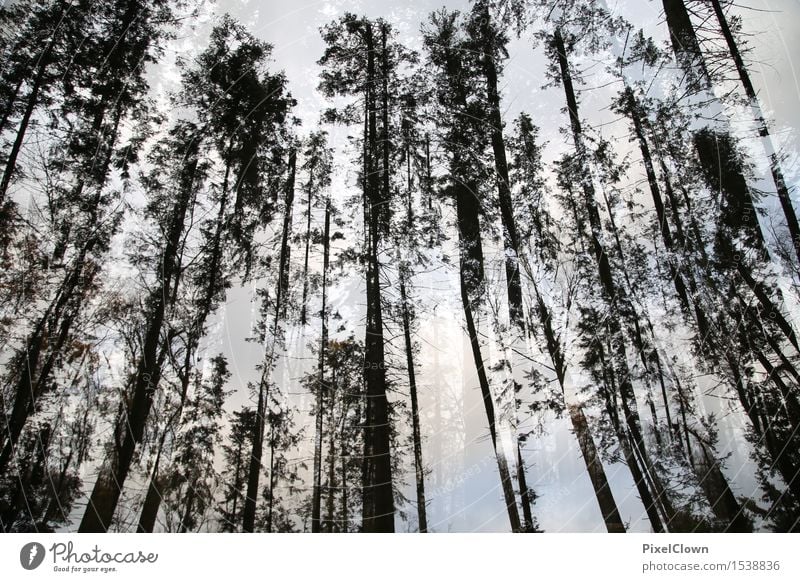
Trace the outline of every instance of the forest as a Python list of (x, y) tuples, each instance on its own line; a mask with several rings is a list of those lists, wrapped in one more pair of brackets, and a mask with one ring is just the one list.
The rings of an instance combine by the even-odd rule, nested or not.
[[(774, 119), (762, 91), (758, 48), (766, 32), (751, 25), (760, 4), (746, 0), (451, 0), (400, 5), (334, 0), (313, 4), (303, 37), (288, 25), (259, 26), (258, 3), (198, 0), (11, 0), (0, 12), (0, 532), (612, 532), (800, 532), (800, 226), (795, 208), (800, 167), (792, 127)], [(776, 17), (798, 18), (796, 7)]]

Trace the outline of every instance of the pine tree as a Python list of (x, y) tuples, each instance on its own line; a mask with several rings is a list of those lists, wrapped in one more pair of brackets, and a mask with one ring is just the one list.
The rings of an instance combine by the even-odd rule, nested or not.
[(415, 362), (416, 349), (412, 337), (412, 331), (415, 324), (416, 316), (410, 295), (413, 290), (411, 278), (413, 274), (412, 266), (419, 253), (418, 247), (420, 235), (415, 227), (414, 205), (412, 188), (413, 182), (411, 167), (412, 150), (415, 146), (411, 117), (414, 113), (414, 102), (407, 98), (401, 132), (402, 148), (406, 163), (406, 204), (405, 223), (396, 227), (397, 237), (395, 244), (398, 255), (398, 279), (401, 318), (411, 411), (412, 429), (412, 438), (415, 472), (417, 513), (419, 532), (424, 534), (428, 532), (425, 490), (425, 469), (422, 453), (422, 442), (417, 381), (417, 366)]
[[(390, 27), (381, 21), (375, 22), (348, 13), (339, 20), (324, 27), (322, 32), (327, 48), (319, 63), (323, 68), (320, 87), (327, 96), (345, 95), (359, 97), (363, 111), (363, 172), (362, 176), (365, 244), (362, 250), (366, 269), (366, 290), (367, 300), (364, 374), (366, 382), (366, 411), (364, 460), (362, 494), (362, 531), (367, 532), (393, 532), (395, 511), (390, 444), (390, 420), (385, 356), (380, 257), (388, 224), (391, 172), (387, 159), (389, 133), (387, 114), (390, 102), (387, 86), (394, 65), (388, 58)], [(354, 103), (338, 117), (344, 122), (355, 123), (358, 114)], [(383, 110), (382, 123), (378, 123), (378, 110)]]
[(229, 424), (229, 436), (222, 446), (224, 465), (222, 472), (222, 503), (217, 509), (221, 532), (234, 532), (239, 530), (242, 520), (249, 453), (252, 448), (251, 440), (256, 422), (256, 412), (251, 408), (246, 407), (232, 413)]
[(63, 273), (61, 280), (45, 293), (45, 309), (30, 322), (30, 330), (8, 367), (6, 381), (15, 386), (13, 405), (6, 405), (10, 421), (3, 426), (0, 459), (0, 473), (5, 472), (20, 433), (44, 394), (52, 388), (51, 380), (57, 368), (62, 350), (67, 345), (88, 300), (97, 292), (101, 268), (111, 240), (120, 225), (121, 213), (115, 206), (120, 193), (105, 188), (117, 160), (121, 125), (126, 117), (134, 113), (143, 114), (142, 105), (147, 86), (142, 65), (156, 58), (159, 44), (171, 23), (172, 13), (168, 4), (159, 2), (144, 8), (136, 2), (108, 2), (98, 5), (96, 33), (77, 55), (73, 55), (75, 74), (71, 78), (74, 86), (83, 89), (67, 94), (62, 104), (63, 114), (73, 122), (73, 129), (65, 140), (56, 144), (51, 155), (52, 169), (64, 177), (51, 203), (57, 210), (52, 227), (58, 238), (50, 250), (53, 266)]
[(478, 335), (475, 313), (480, 309), (485, 292), (483, 247), (480, 218), (482, 214), (480, 175), (474, 170), (471, 159), (473, 151), (481, 151), (488, 138), (482, 124), (475, 122), (483, 117), (482, 104), (467, 100), (471, 92), (468, 85), (474, 63), (469, 63), (459, 30), (460, 14), (441, 11), (431, 15), (424, 39), (429, 61), (434, 71), (434, 81), (439, 106), (441, 141), (448, 154), (449, 176), (445, 192), (454, 199), (459, 237), (461, 298), (470, 343), (499, 472), (501, 485), (512, 531), (516, 532), (522, 529), (507, 456), (498, 443), (497, 414)]
[[(214, 146), (224, 166), (222, 187), (219, 196), (219, 212), (215, 221), (203, 229), (207, 242), (198, 262), (200, 269), (192, 277), (200, 291), (193, 307), (193, 316), (185, 340), (184, 363), (181, 381), (183, 394), (188, 386), (192, 361), (204, 332), (206, 320), (222, 297), (229, 283), (223, 244), (230, 237), (234, 245), (234, 256), (243, 256), (245, 275), (249, 270), (252, 236), (256, 224), (269, 220), (271, 213), (263, 208), (262, 166), (250, 159), (267, 146), (264, 142), (269, 131), (282, 128), (291, 100), (283, 91), (285, 81), (281, 75), (271, 75), (262, 69), (271, 47), (252, 38), (232, 19), (226, 16), (212, 32), (209, 47), (199, 56), (197, 66), (185, 68), (180, 102), (195, 108), (203, 132), (214, 134)], [(162, 333), (165, 291), (174, 286), (173, 273), (162, 273), (150, 303), (150, 316), (143, 354), (132, 384), (131, 400), (117, 424), (119, 433), (96, 484), (80, 531), (104, 531), (108, 529), (136, 449), (142, 440), (153, 397), (158, 388), (165, 351), (158, 355)], [(164, 265), (175, 261), (175, 253), (167, 247), (164, 257)], [(243, 218), (255, 205), (258, 220), (246, 222)], [(214, 99), (215, 95), (231, 95), (224, 107)], [(232, 172), (237, 179), (232, 192), (230, 181)], [(249, 116), (256, 118), (253, 123), (244, 125)], [(244, 119), (240, 118), (241, 111), (246, 111)]]
[[(108, 530), (132, 462), (136, 447), (143, 439), (145, 427), (155, 393), (161, 380), (163, 363), (170, 346), (164, 346), (165, 326), (175, 297), (172, 291), (180, 286), (182, 243), (189, 212), (194, 200), (198, 183), (199, 137), (195, 125), (178, 125), (173, 132), (172, 140), (165, 145), (166, 152), (154, 161), (159, 165), (177, 160), (177, 173), (169, 187), (159, 183), (157, 178), (152, 179), (151, 186), (155, 191), (150, 212), (158, 216), (167, 205), (166, 222), (160, 225), (165, 236), (159, 260), (155, 270), (156, 280), (146, 304), (146, 319), (144, 325), (142, 351), (135, 365), (135, 372), (130, 381), (129, 399), (123, 417), (116, 428), (115, 448), (111, 452), (93, 490), (81, 527), (82, 531)], [(162, 197), (172, 196), (172, 191), (166, 189), (176, 184), (178, 193), (170, 207)]]
[[(589, 366), (600, 366), (601, 371), (595, 374), (604, 385), (602, 392), (605, 396), (606, 408), (654, 531), (662, 531), (676, 514), (645, 444), (636, 396), (629, 367), (623, 318), (630, 315), (630, 302), (625, 289), (618, 281), (613, 269), (599, 210), (595, 182), (599, 177), (592, 166), (581, 119), (573, 80), (574, 70), (570, 65), (570, 51), (578, 37), (572, 30), (585, 29), (598, 36), (604, 28), (613, 34), (616, 23), (610, 19), (602, 8), (577, 2), (567, 8), (561, 7), (550, 15), (554, 25), (547, 41), (548, 55), (553, 65), (552, 74), (563, 86), (574, 150), (570, 181), (574, 181), (583, 196), (578, 211), (587, 230), (588, 251), (593, 259), (596, 280), (599, 284), (599, 305), (587, 306), (581, 325), (584, 331), (585, 362)], [(583, 42), (598, 43), (593, 35)]]
[(218, 477), (214, 468), (215, 448), (220, 441), (221, 421), (226, 393), (225, 386), (231, 376), (226, 359), (220, 354), (211, 359), (209, 377), (205, 379), (198, 374), (193, 387), (193, 394), (189, 397), (180, 425), (181, 429), (176, 438), (174, 460), (169, 469), (167, 480), (169, 484), (162, 493), (168, 527), (168, 531), (186, 532), (195, 531), (205, 522), (208, 510), (213, 506), (215, 489)]
[(611, 533), (624, 533), (625, 529), (601, 459), (593, 438), (588, 420), (581, 405), (567, 401), (565, 386), (568, 363), (566, 359), (564, 345), (564, 332), (556, 327), (554, 309), (548, 303), (544, 289), (540, 289), (534, 265), (543, 271), (544, 275), (551, 276), (557, 272), (557, 261), (562, 246), (553, 231), (554, 223), (546, 207), (544, 196), (547, 191), (542, 175), (543, 171), (540, 146), (537, 141), (538, 130), (529, 115), (522, 113), (514, 123), (514, 134), (510, 142), (511, 159), (510, 168), (516, 183), (521, 184), (520, 193), (516, 199), (517, 215), (522, 217), (520, 224), (527, 225), (522, 239), (529, 241), (531, 255), (535, 255), (536, 261), (528, 260), (523, 250), (521, 261), (533, 293), (534, 303), (533, 310), (544, 338), (545, 349), (549, 357), (560, 388), (564, 406), (568, 410), (573, 429), (607, 529)]
[(270, 413), (270, 398), (275, 398), (270, 393), (271, 375), (275, 362), (276, 353), (283, 340), (283, 332), (282, 323), (285, 319), (287, 296), (289, 292), (289, 277), (290, 243), (295, 192), (296, 164), (296, 149), (289, 151), (287, 174), (284, 190), (284, 216), (279, 248), (277, 277), (274, 297), (270, 297), (265, 294), (262, 309), (265, 320), (269, 321), (264, 361), (261, 365), (261, 378), (257, 388), (258, 400), (256, 411), (256, 422), (253, 435), (242, 528), (246, 532), (254, 531), (259, 482), (262, 466), (263, 441), (265, 434), (267, 417)]

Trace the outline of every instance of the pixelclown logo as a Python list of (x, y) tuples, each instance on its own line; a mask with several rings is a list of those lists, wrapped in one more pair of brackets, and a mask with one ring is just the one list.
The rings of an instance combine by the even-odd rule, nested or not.
[(20, 552), (20, 562), (23, 568), (27, 570), (33, 570), (41, 565), (45, 557), (45, 549), (42, 544), (35, 542), (30, 542), (23, 546)]

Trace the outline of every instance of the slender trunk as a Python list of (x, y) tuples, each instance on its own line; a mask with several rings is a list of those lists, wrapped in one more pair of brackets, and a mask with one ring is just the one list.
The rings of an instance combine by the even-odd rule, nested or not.
[(290, 240), (292, 229), (293, 209), (295, 194), (296, 164), (296, 150), (293, 148), (289, 155), (288, 175), (286, 186), (286, 198), (285, 202), (286, 208), (284, 219), (282, 234), (280, 263), (279, 270), (279, 308), (281, 317), (285, 317), (289, 288), (290, 268), (290, 257), (291, 249)]
[(270, 430), (270, 462), (268, 488), (268, 496), (267, 518), (266, 529), (267, 533), (272, 533), (273, 528), (275, 476), (275, 423), (272, 423)]
[[(642, 318), (647, 325), (650, 339), (654, 342), (656, 338), (653, 326), (646, 312), (641, 317), (633, 301), (628, 301), (626, 307), (628, 318), (633, 324), (633, 343), (642, 363), (647, 384), (649, 390), (651, 386), (650, 379), (653, 375), (657, 376), (663, 398), (665, 415), (668, 427), (672, 427), (672, 422), (669, 401), (667, 396), (661, 360), (657, 350), (646, 338), (640, 324)], [(627, 287), (625, 295), (635, 299), (635, 288), (626, 267), (627, 264), (615, 218), (610, 202), (604, 189), (602, 193), (608, 215), (610, 229), (613, 236), (623, 278)], [(661, 447), (662, 441), (655, 405), (648, 391), (647, 403), (650, 408), (653, 419), (653, 428), (657, 444)], [(656, 370), (652, 371), (651, 360), (656, 364)]]
[(422, 458), (421, 431), (414, 359), (413, 344), (410, 331), (410, 316), (407, 298), (404, 269), (401, 265), (400, 282), (400, 290), (403, 327), (406, 357), (406, 364), (409, 382), (412, 422), (412, 433), (414, 453), (417, 501), (417, 511), (420, 533), (427, 533), (427, 522), (424, 477), (424, 466)]
[[(415, 473), (416, 483), (418, 528), (420, 533), (427, 533), (427, 511), (425, 493), (424, 463), (422, 457), (421, 432), (414, 355), (414, 347), (411, 336), (411, 314), (407, 292), (406, 280), (410, 275), (410, 270), (399, 255), (400, 251), (400, 245), (398, 241), (398, 262), (401, 311), (409, 388), (412, 420), (412, 436), (414, 452)], [(413, 229), (413, 214), (410, 139), (406, 139), (407, 205), (406, 228), (410, 236)]]
[(496, 458), (502, 489), (512, 532), (522, 531), (511, 475), (505, 455), (498, 446), (497, 437), (495, 407), (481, 352), (480, 343), (473, 313), (473, 303), (479, 297), (483, 282), (483, 257), (478, 216), (478, 204), (469, 187), (459, 184), (457, 188), (456, 202), (459, 232), (459, 246), (461, 250), (460, 269), (460, 283), (462, 304), (469, 338), (487, 420), (494, 453)]
[(613, 378), (614, 374), (605, 359), (603, 346), (599, 346), (601, 365), (603, 370), (604, 380), (601, 390), (604, 397), (605, 407), (618, 438), (622, 452), (629, 469), (636, 488), (651, 524), (653, 531), (657, 533), (666, 531), (654, 496), (638, 459), (634, 452), (635, 447), (629, 433), (620, 421), (615, 382)]
[(493, 54), (495, 42), (491, 26), (488, 4), (484, 4), (482, 15), (483, 52), (482, 59), (483, 76), (486, 82), (489, 114), (488, 123), (496, 172), (499, 206), (503, 228), (503, 235), (509, 316), (511, 323), (520, 329), (524, 329), (524, 315), (519, 267), (519, 239), (513, 212), (513, 203), (511, 195), (508, 165), (503, 132), (503, 125), (500, 109), (500, 98), (498, 88), (498, 76)]
[(115, 435), (114, 450), (109, 454), (97, 479), (79, 528), (80, 532), (104, 532), (108, 530), (132, 462), (135, 449), (142, 439), (155, 392), (159, 384), (163, 358), (159, 355), (165, 318), (169, 307), (167, 299), (174, 280), (181, 275), (178, 262), (180, 242), (197, 169), (196, 149), (191, 153), (191, 160), (182, 173), (180, 195), (174, 206), (160, 268), (158, 285), (151, 294), (147, 324), (141, 356), (138, 362), (130, 401), (126, 403), (123, 417), (118, 419)]
[(270, 387), (269, 382), (265, 380), (263, 372), (261, 382), (260, 382), (254, 428), (252, 435), (252, 444), (247, 473), (247, 485), (242, 518), (242, 532), (254, 532), (258, 492), (258, 488), (261, 470), (261, 461), (263, 449), (263, 439), (265, 427), (265, 417), (267, 413), (270, 394)]
[(166, 428), (162, 433), (158, 446), (156, 457), (149, 479), (148, 487), (137, 527), (137, 533), (149, 533), (153, 531), (156, 519), (160, 506), (162, 492), (160, 488), (160, 478), (159, 471), (160, 461), (167, 432)]
[(289, 241), (292, 225), (292, 216), (295, 188), (296, 152), (293, 148), (289, 155), (288, 176), (285, 188), (285, 207), (279, 261), (279, 269), (273, 318), (271, 344), (268, 350), (269, 357), (264, 361), (259, 387), (258, 406), (253, 435), (252, 450), (248, 471), (247, 490), (244, 507), (242, 528), (244, 532), (254, 532), (259, 483), (262, 466), (263, 442), (267, 414), (270, 407), (270, 377), (280, 333), (280, 322), (285, 313), (285, 302), (289, 284), (289, 258), (290, 248)]
[(7, 104), (3, 111), (2, 117), (0, 117), (0, 134), (4, 131), (6, 124), (12, 113), (18, 96), (26, 77), (21, 76), (7, 102)]
[[(181, 382), (181, 389), (179, 403), (176, 409), (167, 421), (159, 441), (156, 459), (149, 480), (148, 488), (137, 528), (137, 533), (152, 533), (156, 519), (163, 497), (159, 473), (160, 461), (167, 435), (173, 430), (175, 426), (180, 426), (180, 421), (187, 397), (189, 382), (189, 373), (191, 357), (190, 350), (186, 349), (184, 365), (184, 372), (179, 374)], [(170, 349), (169, 340), (165, 340), (159, 358), (158, 366), (161, 367)]]
[(329, 439), (328, 460), (328, 467), (326, 505), (326, 511), (325, 530), (329, 533), (335, 532), (335, 496), (337, 487), (336, 482), (336, 445), (335, 440), (336, 432), (334, 429), (336, 425), (335, 418), (336, 390), (336, 368), (332, 369), (331, 387), (328, 408)]
[(340, 530), (343, 533), (348, 533), (349, 529), (348, 491), (347, 474), (347, 462), (348, 464), (347, 450), (345, 442), (345, 424), (344, 420), (345, 414), (343, 420), (340, 432), (341, 454), (341, 471), (342, 477), (341, 486), (342, 492)]
[(303, 283), (302, 301), (301, 308), (300, 321), (301, 325), (306, 325), (307, 321), (307, 300), (309, 288), (308, 276), (311, 239), (312, 209), (313, 187), (313, 172), (309, 180), (307, 195), (308, 197), (306, 213), (307, 211), (307, 215), (304, 258), (303, 271), (302, 279)]
[(796, 260), (800, 261), (800, 227), (796, 213), (792, 204), (790, 193), (781, 167), (779, 154), (773, 144), (768, 125), (750, 76), (719, 0), (710, 0), (743, 87), (767, 157), (769, 159), (770, 169), (791, 238)]
[(602, 463), (591, 435), (590, 429), (582, 407), (572, 404), (567, 405), (572, 424), (595, 494), (608, 533), (625, 533), (626, 529), (621, 517)]
[[(615, 366), (611, 376), (619, 379), (618, 387), (626, 428), (624, 434), (629, 435), (632, 440), (629, 453), (639, 456), (643, 464), (644, 473), (653, 485), (655, 501), (664, 506), (669, 520), (675, 515), (647, 453), (641, 431), (637, 403), (628, 367), (625, 340), (618, 317), (620, 307), (626, 300), (622, 291), (615, 283), (608, 255), (602, 243), (602, 227), (590, 168), (585, 165), (587, 154), (583, 139), (581, 124), (564, 41), (560, 29), (555, 29), (552, 41), (555, 48), (566, 100), (577, 158), (584, 164), (581, 181), (584, 195), (584, 203), (589, 221), (592, 248), (595, 258), (604, 299), (611, 312), (606, 321), (610, 335), (612, 361)], [(660, 522), (655, 521), (651, 507), (646, 503), (654, 530), (659, 531), (661, 527)], [(641, 495), (643, 481), (633, 476)], [(622, 439), (624, 433), (618, 429), (618, 433)]]
[(178, 533), (185, 533), (189, 530), (189, 525), (192, 519), (193, 508), (196, 495), (196, 489), (191, 483), (187, 483), (187, 494), (184, 507), (184, 511), (179, 526)]
[[(388, 203), (391, 198), (390, 159), (391, 144), (389, 118), (389, 61), (387, 47), (387, 24), (383, 23), (381, 27), (381, 79), (382, 89), (381, 93), (382, 105), (381, 109), (382, 113), (381, 127), (382, 131), (381, 149), (382, 151), (382, 170), (381, 174), (382, 180), (382, 197), (386, 208), (381, 208), (381, 212), (388, 211), (389, 208)], [(388, 227), (388, 221), (384, 226)]]
[(432, 210), (433, 201), (431, 165), (430, 144), (430, 137), (426, 132), (425, 137), (426, 174), (427, 205), (429, 210)]
[(533, 533), (537, 531), (532, 512), (532, 507), (534, 500), (532, 496), (532, 492), (527, 483), (524, 466), (524, 461), (520, 444), (518, 441), (516, 446), (517, 452), (517, 477), (522, 505), (524, 522), (524, 532), (529, 533)]
[[(520, 244), (513, 209), (506, 149), (505, 145), (498, 87), (498, 74), (493, 52), (496, 46), (496, 39), (492, 27), (488, 4), (482, 4), (481, 18), (481, 31), (483, 38), (482, 68), (487, 90), (489, 120), (488, 123), (491, 139), (495, 170), (497, 174), (497, 184), (499, 205), (503, 230), (503, 238), (509, 319), (518, 334), (524, 333), (525, 326), (521, 279), (519, 266)], [(534, 530), (534, 523), (531, 511), (531, 493), (526, 483), (525, 468), (519, 444), (516, 445), (518, 461), (517, 472), (526, 531), (530, 532)], [(516, 397), (515, 393), (514, 404), (515, 432), (517, 422)], [(512, 365), (512, 369), (518, 369), (519, 365)], [(515, 379), (514, 384), (516, 390), (518, 384)], [(518, 441), (518, 435), (514, 434), (514, 439)]]
[(323, 400), (326, 389), (325, 378), (325, 367), (328, 339), (327, 310), (327, 289), (330, 249), (330, 200), (326, 201), (323, 241), (322, 301), (321, 312), (322, 327), (318, 368), (315, 429), (312, 504), (312, 532), (317, 533), (321, 531), (320, 523), (321, 511), (321, 476), (323, 425)]
[[(702, 308), (690, 299), (682, 268), (678, 264), (674, 254), (676, 250), (673, 236), (653, 164), (653, 158), (644, 131), (641, 114), (632, 89), (627, 86), (625, 90), (626, 110), (633, 122), (634, 132), (640, 147), (649, 187), (655, 210), (662, 241), (668, 254), (668, 269), (682, 307), (687, 313), (691, 313), (694, 305), (701, 336), (707, 336), (708, 323)], [(673, 214), (677, 213), (673, 197)], [(664, 168), (664, 178), (668, 180), (666, 168)]]
[(242, 455), (244, 442), (240, 441), (238, 444), (236, 456), (236, 464), (233, 488), (235, 492), (233, 499), (231, 514), (232, 520), (231, 526), (235, 529), (235, 524), (238, 520), (237, 515), (237, 507), (242, 485)]

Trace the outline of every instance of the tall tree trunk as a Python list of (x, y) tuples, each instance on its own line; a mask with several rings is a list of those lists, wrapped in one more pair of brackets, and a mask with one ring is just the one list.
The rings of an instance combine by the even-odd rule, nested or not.
[(763, 146), (770, 165), (770, 169), (791, 238), (796, 260), (800, 262), (800, 227), (781, 166), (779, 155), (772, 141), (768, 125), (750, 76), (719, 0), (709, 0), (716, 16), (746, 95)]
[[(581, 181), (584, 197), (584, 204), (588, 217), (591, 234), (591, 244), (596, 263), (603, 296), (611, 314), (606, 320), (612, 348), (611, 359), (613, 363), (612, 377), (618, 378), (618, 386), (626, 430), (617, 429), (623, 448), (627, 448), (626, 456), (639, 459), (642, 463), (642, 476), (647, 477), (654, 488), (653, 495), (647, 490), (647, 481), (633, 477), (655, 531), (661, 531), (662, 525), (652, 509), (655, 505), (645, 502), (646, 497), (653, 497), (654, 501), (665, 508), (669, 522), (674, 514), (666, 494), (647, 453), (641, 431), (637, 403), (628, 367), (625, 340), (618, 317), (621, 303), (626, 300), (614, 280), (608, 255), (602, 243), (602, 226), (596, 201), (595, 190), (590, 169), (586, 164), (587, 154), (566, 49), (561, 31), (557, 28), (553, 33), (552, 42), (556, 52), (569, 115), (576, 157), (583, 166)], [(627, 447), (625, 440), (632, 439)], [(635, 466), (630, 466), (632, 472), (636, 470)]]
[[(181, 388), (179, 404), (176, 409), (167, 421), (159, 441), (156, 459), (149, 480), (148, 488), (137, 528), (137, 533), (152, 533), (156, 519), (163, 497), (161, 486), (161, 475), (159, 474), (160, 462), (167, 435), (177, 426), (179, 427), (188, 393), (192, 353), (190, 349), (186, 349), (183, 373), (179, 373), (181, 384)], [(169, 341), (165, 340), (164, 345), (159, 356), (159, 365), (161, 367), (170, 350)], [(175, 300), (174, 294), (171, 301)]]
[(625, 533), (626, 529), (621, 517), (602, 463), (591, 435), (588, 423), (581, 406), (573, 404), (566, 404), (569, 413), (574, 432), (580, 448), (606, 528), (609, 533)]
[(267, 533), (272, 533), (273, 529), (274, 506), (275, 472), (275, 423), (272, 423), (270, 430), (270, 462), (269, 473), (268, 490), (269, 498), (268, 496), (267, 518), (266, 529)]
[(309, 261), (311, 241), (312, 207), (313, 187), (313, 172), (309, 180), (308, 191), (306, 232), (303, 271), (302, 279), (303, 283), (302, 299), (300, 319), (301, 325), (306, 325), (307, 321), (307, 302), (309, 287), (308, 275), (309, 269)]
[[(390, 424), (385, 364), (379, 258), (381, 233), (383, 229), (381, 222), (383, 198), (378, 180), (379, 166), (375, 162), (379, 157), (375, 94), (369, 90), (368, 140), (367, 189), (364, 203), (369, 205), (369, 246), (367, 252), (366, 294), (367, 298), (365, 353), (366, 404), (364, 479), (362, 486), (362, 531), (367, 532), (394, 532), (394, 505), (390, 442)], [(375, 88), (377, 81), (375, 57), (376, 51), (371, 24), (367, 21), (364, 25), (368, 57), (367, 74), (367, 85)]]
[(274, 363), (274, 355), (279, 341), (280, 329), (280, 322), (285, 313), (285, 304), (289, 283), (290, 240), (295, 189), (296, 157), (296, 150), (292, 149), (289, 154), (288, 175), (285, 187), (285, 207), (279, 261), (279, 268), (272, 326), (271, 346), (267, 349), (269, 355), (264, 362), (259, 386), (258, 406), (253, 435), (252, 449), (248, 471), (247, 490), (243, 512), (242, 528), (244, 532), (254, 532), (259, 483), (262, 466), (263, 440), (265, 432), (265, 424), (269, 408), (270, 377)]
[[(604, 398), (605, 407), (620, 444), (622, 452), (643, 505), (654, 532), (659, 533), (665, 531), (665, 526), (655, 497), (639, 459), (634, 451), (635, 446), (629, 432), (620, 420), (616, 386), (614, 379), (614, 372), (606, 361), (603, 345), (598, 346), (603, 370), (604, 380), (601, 390)], [(598, 343), (602, 343), (602, 339), (598, 339)]]
[(348, 491), (347, 474), (347, 467), (348, 459), (345, 438), (345, 425), (346, 411), (343, 415), (343, 420), (340, 432), (341, 454), (341, 476), (342, 474), (341, 487), (342, 491), (341, 504), (340, 533), (348, 533), (349, 529)]
[[(497, 184), (499, 205), (503, 230), (503, 244), (504, 248), (509, 320), (516, 331), (517, 337), (524, 332), (525, 324), (519, 263), (520, 253), (520, 243), (513, 210), (513, 201), (511, 195), (509, 173), (500, 106), (500, 97), (498, 89), (498, 75), (493, 53), (497, 43), (492, 24), (488, 5), (485, 1), (481, 5), (482, 65), (483, 73), (486, 84), (488, 101), (489, 125), (495, 170), (497, 174)], [(534, 523), (531, 511), (532, 502), (531, 493), (526, 483), (525, 468), (519, 444), (517, 444), (517, 473), (526, 531), (530, 532), (534, 530)], [(515, 432), (517, 423), (516, 396), (514, 394), (514, 404)], [(511, 366), (518, 371), (521, 363), (517, 361)], [(519, 348), (512, 346), (512, 354)], [(519, 441), (519, 435), (515, 434), (514, 440)], [(518, 385), (515, 379), (514, 383), (515, 391)]]
[(6, 105), (3, 109), (2, 117), (0, 117), (0, 133), (3, 132), (10, 117), (14, 109), (14, 105), (16, 101), (25, 80), (25, 78), (21, 76), (8, 100)]
[(323, 241), (322, 303), (321, 310), (322, 327), (318, 368), (318, 378), (316, 406), (313, 477), (312, 508), (312, 532), (317, 533), (321, 531), (321, 474), (323, 427), (323, 400), (326, 390), (325, 377), (326, 359), (328, 343), (327, 304), (327, 290), (330, 249), (330, 201), (326, 200)]
[(160, 461), (167, 432), (166, 427), (159, 440), (156, 458), (149, 478), (149, 482), (145, 498), (137, 527), (137, 533), (149, 533), (153, 531), (160, 505), (162, 494), (160, 487), (160, 482), (161, 476), (159, 473)]
[(189, 525), (192, 519), (193, 508), (196, 495), (196, 488), (191, 483), (187, 482), (187, 493), (184, 505), (184, 511), (182, 515), (178, 531), (178, 533), (185, 533), (189, 530)]
[[(335, 514), (335, 503), (337, 486), (336, 481), (336, 433), (335, 429), (336, 425), (335, 419), (336, 401), (336, 370), (335, 366), (332, 370), (330, 397), (328, 407), (329, 440), (327, 485), (325, 530), (329, 533), (333, 533), (336, 531)], [(341, 398), (345, 398), (344, 394)]]
[[(425, 493), (424, 465), (422, 455), (421, 432), (414, 355), (414, 347), (411, 335), (411, 314), (407, 292), (407, 278), (411, 275), (409, 266), (404, 263), (400, 254), (401, 245), (399, 240), (397, 244), (401, 312), (406, 360), (406, 367), (408, 376), (412, 423), (412, 437), (413, 443), (417, 500), (416, 498), (419, 533), (427, 533), (427, 511)], [(407, 138), (405, 151), (406, 161), (407, 185), (407, 202), (406, 231), (410, 237), (413, 230), (413, 204), (412, 189), (410, 140)]]
[(481, 29), (483, 41), (482, 69), (487, 88), (488, 108), (489, 117), (488, 122), (493, 154), (495, 170), (497, 174), (497, 185), (499, 205), (503, 230), (509, 316), (511, 323), (520, 329), (524, 329), (524, 314), (519, 264), (519, 254), (520, 246), (513, 209), (506, 149), (503, 134), (503, 124), (500, 109), (500, 98), (498, 88), (498, 76), (493, 51), (496, 43), (489, 12), (488, 3), (483, 2), (481, 13)]
[[(103, 241), (103, 234), (93, 230), (78, 248), (77, 254), (49, 305), (37, 322), (23, 349), (18, 353), (17, 358), (20, 362), (16, 376), (15, 398), (12, 411), (0, 428), (0, 436), (3, 440), (3, 448), (0, 454), (0, 476), (4, 473), (20, 435), (29, 417), (36, 409), (39, 400), (46, 390), (54, 367), (71, 330), (72, 324), (83, 306), (85, 289), (90, 288), (99, 269), (91, 259), (91, 254)], [(109, 137), (111, 142), (108, 154), (102, 159), (94, 194), (87, 204), (88, 211), (87, 224), (94, 226), (97, 220), (102, 191), (111, 163), (111, 150), (117, 138), (121, 113), (117, 110)], [(94, 122), (94, 129), (99, 132), (105, 117), (104, 113), (98, 113)], [(87, 183), (80, 179), (74, 193), (76, 198), (81, 195)], [(40, 368), (40, 357), (46, 358)]]
[(415, 368), (414, 361), (414, 349), (410, 331), (410, 316), (407, 297), (404, 270), (401, 265), (400, 282), (400, 292), (407, 372), (408, 373), (412, 421), (412, 434), (414, 453), (417, 503), (417, 513), (420, 533), (427, 533), (427, 522), (424, 477), (424, 466), (422, 457), (421, 432)]
[(234, 487), (235, 493), (233, 500), (231, 513), (234, 523), (230, 525), (235, 527), (235, 523), (237, 520), (237, 507), (242, 485), (242, 458), (244, 442), (240, 441), (238, 444), (236, 456), (236, 464), (234, 482)]
[(247, 485), (242, 518), (242, 532), (254, 532), (260, 474), (262, 466), (261, 461), (263, 449), (263, 441), (265, 426), (265, 418), (267, 414), (270, 395), (270, 384), (267, 376), (262, 371), (262, 378), (259, 387), (256, 416), (252, 438), (252, 446), (248, 464), (247, 477)]
[(322, 320), (322, 335), (320, 340), (319, 353), (317, 396), (317, 402), (314, 438), (314, 481), (311, 506), (311, 532), (316, 533), (321, 531), (320, 517), (322, 506), (322, 446), (323, 416), (322, 411), (325, 388), (325, 362), (328, 346), (328, 270), (330, 258), (330, 232), (331, 222), (330, 201), (325, 202), (325, 231), (323, 235), (322, 282), (322, 307), (320, 311), (320, 316)]
[(181, 177), (180, 194), (173, 209), (158, 276), (158, 282), (149, 299), (148, 317), (141, 356), (137, 363), (137, 369), (132, 385), (133, 390), (129, 401), (125, 403), (123, 416), (116, 422), (114, 447), (101, 469), (79, 528), (79, 532), (106, 532), (110, 526), (116, 507), (129, 471), (137, 445), (141, 443), (155, 392), (158, 388), (162, 370), (163, 355), (159, 354), (166, 314), (170, 306), (168, 300), (171, 288), (181, 271), (178, 261), (181, 241), (197, 168), (197, 144), (192, 142), (195, 149), (186, 155), (191, 160), (184, 169)]
[(456, 187), (456, 208), (458, 220), (460, 259), (460, 283), (462, 304), (469, 338), (488, 424), (502, 489), (511, 528), (514, 533), (522, 531), (511, 475), (506, 458), (497, 441), (496, 418), (494, 402), (485, 368), (476, 324), (473, 313), (473, 303), (478, 301), (483, 283), (483, 256), (478, 215), (479, 205), (472, 193), (473, 189), (459, 183)]

